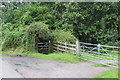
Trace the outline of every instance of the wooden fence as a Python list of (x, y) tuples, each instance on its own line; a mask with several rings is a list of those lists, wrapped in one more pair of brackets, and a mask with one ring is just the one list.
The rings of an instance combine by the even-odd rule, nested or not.
[(55, 52), (66, 53), (76, 54), (76, 56), (81, 56), (81, 60), (82, 59), (93, 62), (106, 65), (106, 66), (110, 66), (113, 67), (118, 68), (118, 57), (119, 53), (120, 53), (118, 49), (120, 49), (120, 47), (113, 46), (109, 46), (98, 44), (93, 44), (89, 43), (79, 42), (79, 39), (78, 41), (77, 39), (76, 44), (71, 44), (64, 42), (66, 43), (60, 42), (56, 42), (54, 43), (54, 47), (53, 47)]
[[(120, 50), (120, 47), (113, 46), (109, 46), (97, 44), (93, 44), (89, 43), (79, 42), (79, 40), (76, 40), (76, 44), (72, 44), (64, 42), (55, 42), (54, 44), (51, 44), (50, 40), (49, 42), (39, 42), (38, 45), (38, 50), (40, 53), (44, 53), (46, 50), (46, 53), (48, 53), (52, 52), (51, 49), (55, 52), (60, 52), (67, 53), (76, 54), (77, 56), (81, 56), (80, 52), (93, 53), (98, 54), (102, 54), (101, 51), (103, 52), (103, 51), (107, 54), (109, 55), (110, 52), (120, 53), (118, 50), (119, 48)], [(50, 45), (54, 45), (52, 46)]]
[(66, 43), (60, 42), (56, 42), (54, 43), (54, 47), (53, 47), (55, 52), (62, 52), (67, 53), (76, 54), (77, 56), (81, 56), (80, 53), (81, 50), (79, 40), (78, 38), (76, 41), (76, 44), (72, 44), (68, 43), (64, 42)]
[[(120, 53), (118, 50), (119, 48), (120, 50), (120, 47), (113, 46), (109, 46), (97, 44), (86, 43), (77, 41), (76, 40), (76, 44), (71, 44), (64, 42), (55, 42), (53, 45), (55, 46), (53, 47), (55, 52), (62, 52), (75, 54), (79, 56), (81, 55), (78, 53), (88, 51), (89, 52), (98, 53), (99, 54), (101, 50), (105, 51), (106, 53), (109, 52), (113, 52)], [(103, 48), (110, 48), (108, 50)], [(94, 51), (95, 50), (97, 51)]]
[(50, 41), (48, 42), (39, 42), (37, 45), (37, 49), (39, 53), (50, 53)]
[(54, 45), (54, 51), (57, 52), (69, 53), (76, 54), (76, 45), (75, 44), (71, 44), (60, 42), (55, 42)]

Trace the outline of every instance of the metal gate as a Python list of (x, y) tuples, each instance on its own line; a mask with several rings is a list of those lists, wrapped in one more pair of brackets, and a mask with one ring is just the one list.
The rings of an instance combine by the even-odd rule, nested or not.
[(113, 67), (118, 68), (118, 57), (120, 53), (118, 50), (119, 48), (120, 50), (120, 47), (111, 46), (107, 46), (98, 44), (94, 44), (88, 43), (80, 42), (80, 45), (81, 49), (80, 49), (82, 57), (81, 58), (86, 60), (100, 64), (102, 64)]

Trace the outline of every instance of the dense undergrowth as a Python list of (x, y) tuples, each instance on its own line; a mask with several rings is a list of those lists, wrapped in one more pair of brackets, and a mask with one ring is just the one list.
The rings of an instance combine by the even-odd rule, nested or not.
[(17, 2), (5, 3), (4, 2), (0, 4), (6, 6), (2, 8), (0, 6), (2, 13), (2, 27), (0, 27), (2, 36), (0, 35), (2, 38), (1, 43), (2, 41), (2, 50), (5, 50), (11, 48), (23, 47), (26, 51), (30, 51), (35, 52), (35, 44), (38, 38), (44, 41), (50, 40), (53, 41), (58, 41), (70, 43), (75, 43), (75, 37), (80, 39), (80, 41), (99, 44), (97, 43), (104, 44), (118, 46), (119, 42), (118, 37), (119, 39), (118, 32), (119, 30), (118, 25), (119, 19), (118, 13), (118, 9), (119, 3), (77, 3), (71, 2), (63, 3), (57, 2), (59, 3), (46, 3), (36, 2), (38, 3), (32, 2), (26, 2), (21, 3)]
[(18, 47), (20, 47), (27, 51), (36, 52), (36, 45), (40, 39), (42, 43), (42, 41), (48, 41), (50, 40), (51, 42), (58, 41), (66, 42), (70, 43), (75, 42), (75, 38), (70, 32), (62, 30), (57, 30), (53, 31), (48, 28), (48, 25), (42, 22), (35, 22), (31, 24), (26, 26), (23, 26), (16, 28), (11, 24), (10, 23), (8, 24), (4, 24), (2, 27), (2, 47), (1, 45), (2, 50), (6, 50), (11, 48), (18, 49), (20, 48)]

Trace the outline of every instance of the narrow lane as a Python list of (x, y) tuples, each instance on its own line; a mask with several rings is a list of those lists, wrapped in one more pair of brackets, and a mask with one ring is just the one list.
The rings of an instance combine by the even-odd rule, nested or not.
[(96, 64), (95, 63), (87, 62), (71, 63), (60, 63), (56, 61), (42, 59), (38, 59), (27, 57), (4, 57), (2, 58), (3, 62), (2, 61), (3, 65), (3, 77), (8, 78), (93, 78), (99, 75), (103, 72), (114, 68), (106, 67), (93, 67), (92, 65)]
[(0, 74), (2, 78), (23, 78), (23, 76), (17, 72), (15, 68), (13, 67), (15, 66), (13, 66), (9, 63), (6, 61), (2, 60), (2, 57), (0, 57), (0, 69), (3, 69), (1, 70), (0, 70)]

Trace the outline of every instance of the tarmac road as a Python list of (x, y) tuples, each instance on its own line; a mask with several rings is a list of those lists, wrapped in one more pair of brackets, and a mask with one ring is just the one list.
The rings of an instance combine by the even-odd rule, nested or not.
[(6, 61), (2, 61), (2, 58), (0, 56), (0, 63), (3, 63), (1, 64), (0, 64), (0, 68), (3, 70), (0, 70), (0, 74), (1, 76), (0, 77), (5, 78), (23, 78), (23, 76), (19, 74), (16, 70), (17, 69), (13, 67), (15, 66), (13, 66), (9, 63)]
[(0, 63), (2, 62), (2, 77), (5, 78), (91, 78), (95, 77), (99, 75), (103, 72), (107, 70), (111, 69), (113, 68), (107, 67), (93, 67), (92, 65), (96, 63), (88, 62), (71, 63), (62, 63), (55, 61), (50, 60), (38, 59), (27, 57), (20, 57), (14, 56), (16, 57), (2, 57), (2, 61), (1, 60), (1, 56), (0, 59)]

